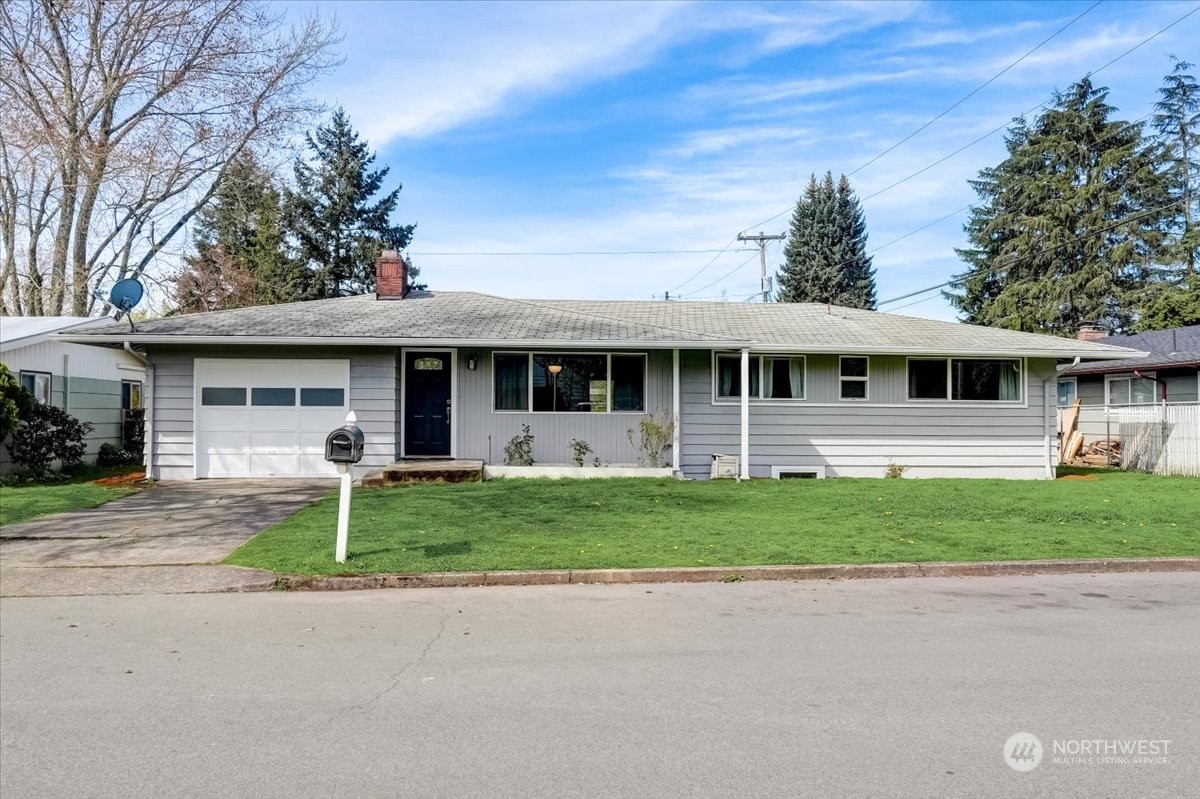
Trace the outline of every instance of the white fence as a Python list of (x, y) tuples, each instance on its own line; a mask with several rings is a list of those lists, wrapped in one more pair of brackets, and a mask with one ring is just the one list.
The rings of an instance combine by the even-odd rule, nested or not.
[[(1095, 442), (1119, 441), (1119, 456), (1113, 455), (1111, 465), (1150, 473), (1200, 476), (1200, 403), (1162, 403), (1135, 405), (1080, 405), (1076, 429), (1083, 435), (1085, 452)], [(1068, 408), (1058, 408), (1060, 440), (1066, 440), (1062, 426)]]

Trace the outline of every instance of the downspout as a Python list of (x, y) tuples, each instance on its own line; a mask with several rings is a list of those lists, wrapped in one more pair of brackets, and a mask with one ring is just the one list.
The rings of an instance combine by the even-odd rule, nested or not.
[(69, 367), (70, 355), (64, 352), (62, 371), (63, 378), (62, 382), (63, 386), (63, 411), (70, 413), (70, 384)]
[(1134, 370), (1133, 374), (1136, 377), (1142, 379), (1150, 380), (1160, 385), (1160, 403), (1166, 403), (1168, 398), (1168, 389), (1166, 380), (1154, 377), (1143, 375), (1139, 370)]
[[(1045, 475), (1047, 479), (1054, 479), (1056, 475), (1056, 466), (1054, 462), (1051, 444), (1050, 413), (1050, 396), (1048, 384), (1051, 379), (1056, 381), (1060, 373), (1075, 367), (1080, 363), (1082, 357), (1076, 356), (1070, 365), (1063, 367), (1057, 367), (1054, 373), (1043, 380), (1043, 401), (1044, 445)], [(1057, 388), (1055, 394), (1057, 397)]]
[(144, 385), (143, 407), (144, 411), (144, 458), (147, 478), (157, 479), (158, 472), (154, 459), (154, 439), (153, 432), (154, 410), (154, 365), (149, 359), (134, 350), (130, 342), (125, 340), (123, 347), (126, 352), (144, 365), (146, 370), (146, 379)]
[(749, 419), (749, 391), (750, 383), (749, 360), (749, 349), (744, 347), (741, 351), (740, 374), (741, 389), (740, 404), (740, 448), (739, 481), (750, 479)]
[(680, 354), (679, 348), (674, 348), (672, 352), (672, 406), (673, 422), (672, 445), (672, 464), (674, 475), (678, 478), (682, 478), (681, 463), (681, 387)]

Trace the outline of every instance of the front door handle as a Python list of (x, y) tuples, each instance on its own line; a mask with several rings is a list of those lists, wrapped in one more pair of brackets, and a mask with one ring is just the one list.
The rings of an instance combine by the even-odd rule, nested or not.
[(445, 416), (445, 420), (447, 424), (450, 424), (452, 415), (451, 408), (451, 399), (446, 399)]

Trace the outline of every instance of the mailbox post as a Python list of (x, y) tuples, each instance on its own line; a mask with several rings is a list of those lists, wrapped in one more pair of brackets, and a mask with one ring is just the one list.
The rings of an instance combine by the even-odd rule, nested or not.
[(347, 423), (328, 434), (325, 447), (325, 457), (327, 461), (335, 463), (337, 470), (341, 477), (337, 531), (335, 550), (335, 562), (345, 563), (347, 553), (349, 516), (352, 484), (352, 466), (362, 459), (365, 440), (362, 430), (355, 423), (357, 418), (351, 410), (346, 417)]

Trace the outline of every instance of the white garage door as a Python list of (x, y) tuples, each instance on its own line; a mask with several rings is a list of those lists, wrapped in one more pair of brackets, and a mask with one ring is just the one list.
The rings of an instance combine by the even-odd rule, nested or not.
[(334, 465), (324, 461), (324, 444), (327, 433), (344, 423), (349, 401), (349, 360), (330, 360), (195, 359), (196, 475), (200, 478), (241, 477), (307, 477), (336, 475)]

